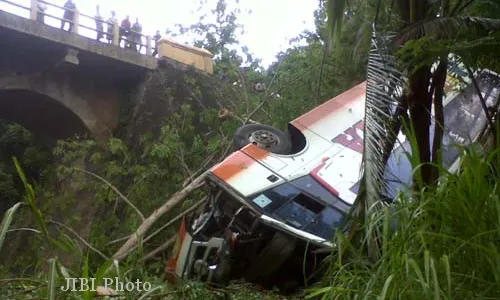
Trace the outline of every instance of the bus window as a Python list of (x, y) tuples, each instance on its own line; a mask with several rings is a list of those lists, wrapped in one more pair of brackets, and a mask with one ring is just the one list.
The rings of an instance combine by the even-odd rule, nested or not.
[(327, 207), (322, 211), (314, 221), (310, 223), (305, 227), (305, 231), (309, 232), (323, 238), (328, 240), (332, 238), (336, 228), (342, 228), (345, 214), (338, 210), (330, 207)]
[[(283, 206), (276, 214), (288, 224), (293, 226), (297, 228), (301, 228), (306, 225), (312, 221), (319, 211), (313, 211), (313, 209), (323, 208), (312, 205), (309, 204), (315, 201), (310, 199), (305, 195), (301, 193), (294, 199)], [(307, 204), (308, 206), (303, 205)]]
[(313, 178), (309, 175), (307, 175), (294, 180), (291, 184), (303, 191), (309, 194), (323, 203), (327, 205), (337, 206), (342, 210), (348, 210), (350, 206), (346, 204), (338, 197), (327, 190)]
[(275, 211), (289, 201), (295, 197), (300, 193), (298, 189), (288, 183), (286, 183), (271, 189), (263, 193), (261, 193), (252, 199), (253, 203), (258, 206), (266, 212), (271, 213)]

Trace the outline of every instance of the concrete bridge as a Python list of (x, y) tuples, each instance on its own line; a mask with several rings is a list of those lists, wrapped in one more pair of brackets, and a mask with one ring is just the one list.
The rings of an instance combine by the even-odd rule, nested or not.
[[(109, 137), (123, 120), (123, 112), (132, 110), (139, 101), (147, 80), (158, 66), (158, 58), (152, 56), (151, 38), (147, 37), (143, 53), (120, 47), (117, 24), (113, 29), (114, 35), (111, 45), (78, 34), (81, 12), (73, 19), (74, 26), (71, 33), (36, 21), (38, 0), (31, 0), (31, 6), (26, 8), (29, 12), (29, 19), (0, 10), (0, 36), (2, 40), (0, 51), (0, 118), (19, 123), (38, 136), (47, 140), (66, 138), (75, 135), (90, 135), (98, 139)], [(161, 42), (159, 49), (159, 57), (194, 65), (211, 74), (211, 54), (201, 49), (194, 49), (165, 40)], [(0, 4), (5, 3), (14, 5), (12, 1), (0, 0)]]

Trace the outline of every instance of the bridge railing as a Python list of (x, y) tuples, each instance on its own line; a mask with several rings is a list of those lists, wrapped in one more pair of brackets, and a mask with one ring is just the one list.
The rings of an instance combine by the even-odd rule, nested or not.
[[(141, 33), (130, 30), (125, 31), (121, 28), (117, 21), (112, 23), (103, 19), (99, 20), (92, 16), (83, 13), (76, 9), (68, 9), (62, 6), (50, 2), (46, 0), (30, 0), (30, 5), (17, 3), (13, 0), (0, 0), (9, 5), (29, 11), (29, 18), (43, 23), (46, 17), (61, 22), (61, 29), (63, 29), (66, 23), (70, 24), (69, 29), (73, 33), (80, 34), (80, 29), (84, 29), (88, 32), (94, 32), (96, 36), (100, 40), (104, 38), (111, 44), (118, 46), (123, 43), (123, 47), (128, 48), (135, 49), (141, 53), (148, 55), (152, 55), (153, 51), (152, 40), (151, 36), (145, 35)], [(46, 13), (40, 9), (40, 4), (43, 4), (47, 7), (53, 7), (63, 11), (63, 15), (57, 15)], [(65, 11), (74, 12), (73, 19), (64, 19)], [(99, 31), (97, 23), (102, 25)]]

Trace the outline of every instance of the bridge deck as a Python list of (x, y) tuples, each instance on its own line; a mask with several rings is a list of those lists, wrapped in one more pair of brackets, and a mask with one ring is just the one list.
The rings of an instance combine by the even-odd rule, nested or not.
[[(17, 33), (20, 35), (29, 35), (35, 40), (43, 40), (78, 50), (82, 52), (95, 55), (97, 60), (102, 60), (103, 57), (109, 60), (114, 60), (115, 64), (120, 62), (144, 69), (155, 69), (157, 66), (157, 58), (141, 54), (128, 49), (124, 49), (114, 45), (107, 44), (73, 33), (68, 32), (28, 19), (8, 13), (4, 11), (0, 11), (0, 36), (3, 40), (6, 33)], [(9, 47), (9, 45), (3, 44), (4, 47)], [(102, 56), (98, 59), (97, 56)], [(34, 45), (40, 43), (33, 43)]]

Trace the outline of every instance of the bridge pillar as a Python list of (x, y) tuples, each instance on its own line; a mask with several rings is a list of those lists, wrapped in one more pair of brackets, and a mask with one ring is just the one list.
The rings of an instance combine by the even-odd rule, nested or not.
[(72, 29), (72, 33), (78, 34), (79, 28), (79, 13), (78, 9), (75, 9), (74, 12), (73, 25)]
[(119, 25), (115, 22), (113, 25), (113, 45), (119, 46), (120, 39), (119, 32)]
[(146, 55), (151, 56), (152, 54), (152, 40), (151, 36), (146, 36)]
[(31, 0), (30, 13), (30, 18), (31, 20), (35, 20), (37, 19), (38, 7), (38, 0)]

